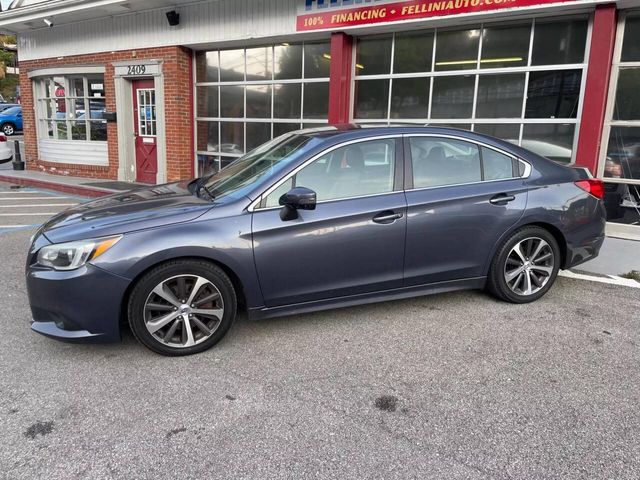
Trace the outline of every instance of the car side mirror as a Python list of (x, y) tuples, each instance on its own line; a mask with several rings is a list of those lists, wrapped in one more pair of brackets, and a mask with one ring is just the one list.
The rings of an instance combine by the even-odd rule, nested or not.
[(298, 218), (298, 210), (315, 210), (316, 206), (316, 194), (314, 191), (304, 187), (295, 187), (280, 197), (279, 202), (283, 207), (280, 213), (280, 216), (283, 221), (293, 220)]

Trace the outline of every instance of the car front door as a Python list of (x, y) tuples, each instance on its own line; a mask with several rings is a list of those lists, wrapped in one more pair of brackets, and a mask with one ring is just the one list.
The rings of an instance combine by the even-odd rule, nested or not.
[(527, 200), (527, 190), (521, 177), (520, 161), (500, 151), (462, 139), (424, 135), (405, 137), (405, 151), (407, 155), (407, 191), (408, 215), (405, 264), (405, 286), (479, 277), (483, 276), (486, 263), (495, 245), (503, 234), (523, 215)]
[[(406, 202), (402, 187), (402, 140), (394, 136), (354, 142), (333, 147), (310, 161), (291, 175), (284, 178), (265, 193), (254, 211), (252, 224), (255, 263), (266, 306), (272, 307), (396, 288), (402, 286), (406, 220)], [(283, 221), (280, 216), (279, 197), (294, 187), (306, 187), (317, 193), (317, 204), (315, 210), (299, 210), (297, 219)]]

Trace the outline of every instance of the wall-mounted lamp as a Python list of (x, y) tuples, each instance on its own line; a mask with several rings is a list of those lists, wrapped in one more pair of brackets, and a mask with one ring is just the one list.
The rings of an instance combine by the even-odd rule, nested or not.
[(179, 25), (180, 19), (180, 15), (174, 10), (166, 12), (166, 14), (167, 20), (170, 26), (175, 26)]

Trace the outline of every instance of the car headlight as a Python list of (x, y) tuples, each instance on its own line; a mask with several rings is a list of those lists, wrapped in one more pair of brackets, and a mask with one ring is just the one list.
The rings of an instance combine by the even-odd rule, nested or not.
[(37, 262), (39, 265), (52, 268), (56, 270), (71, 270), (79, 268), (87, 262), (95, 259), (107, 251), (121, 239), (122, 235), (108, 237), (97, 239), (92, 239), (49, 245), (42, 248), (38, 251)]

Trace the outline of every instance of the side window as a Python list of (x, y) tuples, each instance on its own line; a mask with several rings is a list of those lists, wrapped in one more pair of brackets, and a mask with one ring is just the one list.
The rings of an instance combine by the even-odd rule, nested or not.
[(318, 201), (355, 197), (389, 192), (393, 191), (395, 163), (395, 139), (384, 139), (361, 142), (338, 148), (322, 156), (307, 166), (269, 195), (263, 205), (269, 207), (279, 205), (279, 197), (291, 188), (296, 187), (306, 187), (316, 192)]
[(410, 142), (413, 171), (414, 188), (419, 188), (476, 182), (482, 180), (479, 148), (476, 144), (460, 140), (434, 137), (411, 137)]
[(261, 206), (264, 208), (276, 207), (279, 206), (279, 198), (284, 194), (291, 190), (293, 182), (292, 177), (285, 182), (274, 190), (272, 193), (268, 195)]
[(512, 158), (489, 148), (482, 147), (482, 156), (484, 172), (484, 180), (490, 180), (507, 179), (513, 177), (513, 165)]

